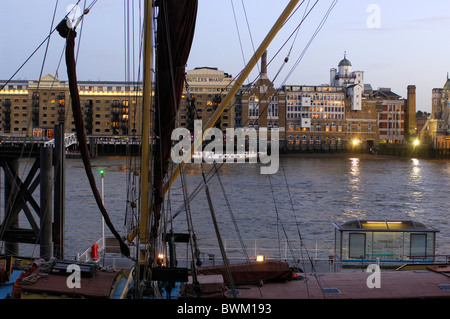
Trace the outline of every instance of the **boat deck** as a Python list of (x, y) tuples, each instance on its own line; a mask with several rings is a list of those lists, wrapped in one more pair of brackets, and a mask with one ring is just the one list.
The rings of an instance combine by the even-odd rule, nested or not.
[(405, 299), (450, 298), (450, 279), (447, 273), (428, 270), (418, 270), (414, 271), (392, 271), (380, 272), (379, 282), (381, 288), (369, 288), (367, 284), (367, 280), (372, 273), (360, 272), (325, 273), (320, 275), (304, 274), (300, 274), (300, 280), (278, 283), (266, 283), (261, 286), (251, 285), (241, 286), (237, 287), (238, 291), (238, 298), (261, 299), (370, 299)]
[(9, 298), (13, 295), (13, 286), (16, 281), (19, 277), (21, 273), (20, 271), (13, 271), (8, 281), (2, 284), (0, 284), (0, 299), (4, 299)]

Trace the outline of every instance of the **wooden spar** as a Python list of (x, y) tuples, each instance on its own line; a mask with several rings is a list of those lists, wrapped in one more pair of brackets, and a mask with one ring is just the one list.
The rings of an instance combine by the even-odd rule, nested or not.
[[(203, 128), (204, 131), (212, 127), (223, 112), (244, 82), (263, 54), (275, 36), (281, 28), (300, 0), (291, 0), (284, 10), (254, 54), (242, 72), (229, 92), (225, 97), (210, 119)], [(144, 238), (147, 244), (149, 239), (148, 232), (149, 219), (153, 209), (153, 202), (149, 211), (148, 204), (145, 200), (148, 196), (148, 180), (144, 184), (144, 178), (148, 178), (148, 170), (145, 176), (141, 176), (141, 190), (144, 185), (147, 189), (147, 197), (141, 191), (141, 209), (140, 236)], [(182, 163), (180, 163), (164, 186), (164, 194), (166, 194), (180, 174), (181, 171), (204, 140), (196, 139), (191, 146), (190, 151), (186, 155)], [(144, 150), (144, 142), (148, 141), (144, 135), (149, 127), (144, 125), (143, 132), (142, 152), (143, 156), (147, 154)], [(149, 116), (150, 112), (146, 113), (145, 108), (146, 86), (146, 80), (144, 76), (144, 122), (145, 124), (145, 117)], [(136, 228), (127, 237), (129, 241), (133, 241), (137, 233)], [(146, 47), (151, 41), (151, 35), (145, 35), (146, 43)], [(144, 72), (150, 71), (145, 63), (147, 57), (144, 57)], [(151, 17), (147, 11), (152, 9), (146, 8), (147, 13), (146, 17)], [(150, 26), (145, 25), (145, 33)], [(144, 161), (143, 157), (143, 163), (148, 163), (148, 158)], [(141, 243), (145, 242), (141, 238)], [(147, 19), (149, 20), (151, 24), (151, 19)]]
[[(233, 98), (263, 54), (275, 36), (281, 28), (300, 0), (291, 0), (263, 41), (258, 48), (249, 62), (235, 82), (235, 83), (229, 92), (225, 97), (217, 109), (202, 129), (204, 133), (208, 129), (212, 128), (224, 110), (230, 103)], [(164, 186), (164, 194), (168, 191), (178, 177), (188, 161), (190, 160), (195, 152), (202, 143), (205, 136), (203, 133), (203, 139), (194, 139), (194, 143), (191, 144), (190, 153), (188, 151), (180, 164), (178, 164), (177, 168), (171, 176)]]
[(140, 242), (144, 244), (148, 243), (149, 239), (149, 182), (150, 178), (149, 173), (150, 151), (150, 118), (152, 94), (151, 89), (151, 63), (152, 41), (152, 0), (146, 0), (145, 4), (144, 37), (144, 57), (143, 100), (143, 104), (142, 143), (142, 156), (140, 184), (141, 191), (140, 206)]

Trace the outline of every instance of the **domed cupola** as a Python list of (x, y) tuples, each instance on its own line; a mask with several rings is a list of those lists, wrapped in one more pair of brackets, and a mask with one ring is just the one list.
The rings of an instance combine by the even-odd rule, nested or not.
[(341, 60), (338, 66), (341, 67), (349, 66), (351, 67), (352, 65), (350, 61), (344, 56), (344, 59)]
[(346, 53), (344, 53), (344, 59), (340, 61), (339, 65), (338, 66), (338, 73), (339, 77), (344, 78), (346, 78), (350, 76), (352, 71), (352, 65), (348, 59), (346, 57)]
[(448, 90), (450, 90), (450, 80), (448, 72), (447, 74), (447, 80), (443, 88), (443, 89)]

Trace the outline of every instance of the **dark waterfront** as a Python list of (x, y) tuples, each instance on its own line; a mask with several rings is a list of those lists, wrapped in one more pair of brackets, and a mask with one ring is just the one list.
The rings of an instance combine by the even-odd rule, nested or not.
[[(437, 238), (437, 254), (450, 254), (450, 232), (448, 194), (450, 187), (450, 160), (409, 159), (396, 157), (343, 154), (322, 156), (312, 155), (281, 155), (279, 172), (274, 175), (260, 175), (260, 164), (224, 164), (220, 170), (220, 179), (229, 203), (228, 207), (220, 182), (215, 175), (209, 182), (216, 214), (223, 239), (231, 246), (232, 240), (236, 243), (239, 235), (252, 250), (254, 239), (275, 243), (285, 241), (287, 236), (290, 241), (298, 241), (301, 235), (309, 252), (326, 258), (332, 252), (334, 243), (334, 230), (332, 223), (340, 223), (355, 219), (412, 219), (440, 229)], [(95, 203), (80, 159), (66, 159), (66, 259), (74, 258), (77, 253), (81, 253), (101, 237), (101, 215)], [(118, 231), (124, 235), (124, 223), (129, 177), (129, 159), (125, 157), (101, 157), (93, 160), (93, 170), (104, 170), (104, 190), (105, 206)], [(217, 244), (204, 189), (202, 189), (190, 206), (200, 251), (207, 254)], [(200, 164), (191, 164), (186, 167), (186, 181), (190, 194), (201, 181)], [(170, 216), (176, 214), (183, 202), (179, 178), (170, 194), (171, 202)], [(186, 232), (186, 215), (183, 209), (171, 223), (167, 223), (167, 228), (174, 227), (174, 232)], [(101, 192), (101, 175), (96, 173), (98, 187)], [(35, 255), (39, 255), (39, 248), (31, 248)], [(207, 164), (204, 171), (209, 172), (212, 166)]]

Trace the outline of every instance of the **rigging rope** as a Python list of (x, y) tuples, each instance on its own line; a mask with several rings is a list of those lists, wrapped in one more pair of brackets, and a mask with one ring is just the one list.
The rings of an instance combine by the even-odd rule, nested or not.
[(187, 218), (188, 231), (190, 239), (190, 243), (192, 258), (197, 260), (196, 265), (193, 264), (194, 270), (193, 268), (193, 273), (195, 273), (195, 265), (200, 267), (202, 263), (200, 259), (200, 252), (198, 248), (196, 237), (193, 224), (189, 201), (188, 203), (187, 198), (187, 187), (184, 170), (183, 169), (180, 175), (182, 186), (183, 195), (183, 199), (185, 202), (186, 220)]
[[(135, 47), (134, 28), (136, 11), (132, 1), (132, 8), (130, 13), (130, 5), (129, 0), (124, 0), (124, 57), (125, 79), (126, 85), (136, 87), (141, 73), (141, 64), (138, 62), (137, 75), (135, 74), (136, 70), (135, 62), (136, 56), (134, 49)], [(128, 177), (126, 183), (127, 187), (127, 201), (124, 226), (128, 234), (138, 223), (138, 215), (136, 211), (138, 201), (139, 201), (137, 176), (139, 176), (138, 169), (138, 157), (133, 162), (133, 154), (129, 153), (127, 147), (127, 163)], [(131, 135), (135, 136), (136, 132), (136, 125), (135, 121), (137, 113), (137, 103), (143, 101), (138, 97), (139, 90), (134, 89), (134, 97), (136, 102), (136, 106), (132, 108), (132, 126)], [(138, 39), (140, 39), (138, 53), (139, 51), (139, 60), (142, 55), (142, 38), (143, 40), (142, 28), (139, 28), (139, 34)], [(139, 17), (139, 25), (141, 25), (140, 20), (142, 13), (141, 2), (139, 2), (137, 13)], [(129, 49), (130, 45), (133, 47), (133, 52), (131, 58)], [(132, 24), (133, 35), (131, 37), (129, 24)], [(132, 71), (129, 62), (131, 59), (133, 62)], [(131, 79), (131, 74), (133, 75)]]
[[(305, 10), (303, 17), (297, 27), (282, 47), (288, 42), (291, 37), (295, 34), (294, 40), (285, 59), (283, 64), (280, 69), (277, 73), (275, 79), (279, 75), (281, 70), (288, 61), (298, 34), (299, 33), (299, 29), (303, 22), (318, 2), (317, 0), (307, 13), (309, 2)], [(306, 47), (303, 52), (302, 55), (294, 67), (291, 71), (288, 76), (289, 77), (297, 66), (300, 60), (308, 48), (314, 38), (318, 33), (323, 26), (330, 13), (332, 9), (336, 4), (337, 0), (330, 6), (330, 7), (318, 28)], [(278, 210), (276, 206), (276, 201), (275, 204), (275, 208), (277, 212), (277, 218), (281, 224), (284, 233), (287, 239), (287, 235), (283, 224), (278, 213)], [(296, 220), (297, 231), (301, 240), (301, 244), (303, 245), (303, 240)], [(312, 265), (314, 270), (314, 266), (307, 250), (306, 251), (309, 259)], [(269, 175), (269, 180), (273, 195), (273, 190), (271, 181)], [(264, 110), (259, 113), (258, 120), (259, 120)], [(283, 167), (283, 173), (287, 184), (285, 173)], [(293, 207), (292, 198), (290, 197), (292, 209)], [(293, 254), (291, 246), (289, 244), (289, 249), (290, 249), (292, 254)], [(219, 178), (216, 165), (216, 174)], [(282, 48), (281, 48), (274, 57), (280, 52)], [(195, 192), (191, 195), (195, 196)], [(264, 93), (267, 94), (268, 90)], [(273, 61), (273, 58), (269, 63)], [(295, 219), (295, 213), (294, 216)], [(234, 6), (233, 9), (234, 11)], [(294, 208), (293, 211), (294, 213)], [(295, 262), (295, 257), (294, 260)], [(289, 195), (290, 196), (290, 192)]]
[[(34, 55), (50, 37), (56, 30), (57, 27), (55, 27), (50, 33), (38, 46), (23, 63), (16, 71), (3, 85), (0, 89), (0, 91), (4, 89), (6, 86), (25, 65)], [(71, 14), (74, 9), (78, 4), (81, 0), (78, 0), (78, 1), (73, 7), (65, 16), (63, 19), (65, 19)], [(94, 3), (97, 1), (98, 0), (95, 0)]]
[[(232, 291), (233, 297), (235, 298), (237, 297), (237, 293), (235, 289), (234, 282), (229, 265), (229, 261), (227, 257), (218, 225), (210, 193), (208, 184), (207, 183), (203, 168), (202, 169), (202, 175), (203, 181), (205, 185), (205, 190), (210, 211), (216, 235), (224, 264), (228, 279), (228, 283), (229, 283)], [(203, 166), (203, 163), (200, 165)]]
[[(36, 89), (36, 93), (39, 91), (40, 81), (43, 71), (48, 51), (51, 36), (55, 18), (59, 0), (56, 0), (54, 11), (50, 28), (49, 33), (47, 37), (35, 51), (35, 53), (46, 40), (47, 42), (44, 57), (41, 65), (41, 69), (39, 78), (38, 83)], [(19, 171), (17, 170), (14, 174), (13, 181), (13, 189), (17, 187), (17, 192), (13, 191), (9, 195), (7, 200), (11, 208), (11, 214), (17, 204), (16, 202), (19, 194), (21, 191), (20, 189), (24, 184), (18, 180)], [(5, 226), (1, 228), (0, 238), (2, 238), (6, 230)], [(13, 216), (9, 215), (4, 222), (3, 226), (9, 223), (10, 219)], [(40, 230), (36, 235), (36, 239), (34, 248), (35, 250), (39, 238)], [(19, 158), (22, 158), (25, 150), (25, 145), (23, 145)], [(32, 122), (28, 118), (27, 130), (28, 132)], [(30, 151), (28, 154), (29, 159), (34, 147), (32, 143)], [(0, 90), (4, 88), (12, 78), (8, 80)], [(27, 60), (22, 66), (13, 76), (20, 70), (31, 57), (27, 59)], [(28, 161), (24, 169), (24, 174), (27, 169)], [(16, 185), (19, 181), (20, 185)], [(34, 255), (34, 249), (33, 251), (32, 255)], [(29, 183), (25, 182), (25, 185)], [(7, 163), (4, 164), (7, 165)]]
[[(224, 196), (227, 207), (238, 237), (242, 249), (245, 256), (246, 260), (250, 267), (250, 270), (253, 271), (249, 256), (248, 255), (246, 248), (241, 235), (233, 212), (224, 187), (220, 177), (219, 170), (217, 167), (216, 163), (214, 163), (214, 167), (216, 175), (220, 185), (222, 192)], [(258, 288), (261, 298), (263, 297), (262, 292), (259, 285), (258, 284)]]
[(287, 80), (292, 74), (297, 67), (300, 62), (303, 58), (307, 50), (313, 41), (324, 25), (328, 18), (331, 12), (336, 5), (338, 1), (339, 0), (333, 0), (329, 8), (313, 34), (310, 39), (306, 46), (290, 71), (283, 82), (282, 83), (282, 87), (286, 82)]
[(231, 2), (232, 9), (235, 22), (235, 24), (238, 36), (241, 52), (241, 53), (243, 60), (244, 65), (246, 65), (245, 55), (244, 54), (241, 38), (239, 30), (238, 22), (237, 19), (234, 7), (233, 0), (230, 0)]

